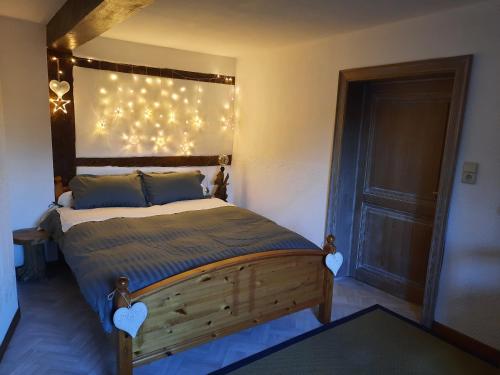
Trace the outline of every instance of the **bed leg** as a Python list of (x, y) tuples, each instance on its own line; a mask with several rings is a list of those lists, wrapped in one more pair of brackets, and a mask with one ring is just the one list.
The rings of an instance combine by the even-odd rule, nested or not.
[[(324, 271), (323, 294), (323, 303), (319, 305), (317, 317), (322, 324), (326, 324), (331, 322), (332, 305), (333, 289), (334, 278), (332, 273), (325, 265)], [(323, 250), (328, 253), (332, 253), (332, 254), (336, 252), (336, 248), (334, 244), (335, 238), (333, 235), (328, 235), (324, 246)]]
[[(117, 375), (132, 375), (133, 371), (132, 360), (132, 338), (126, 333), (124, 331), (118, 330), (117, 335)], [(129, 282), (127, 277), (119, 277), (117, 280), (115, 285), (116, 289), (114, 300), (114, 304), (115, 310), (121, 307), (127, 307), (127, 301), (130, 298), (128, 288), (128, 284)]]
[(333, 285), (333, 274), (329, 270), (325, 270), (324, 283), (323, 285), (324, 289), (323, 293), (324, 297), (324, 301), (321, 305), (320, 303), (317, 317), (319, 321), (323, 324), (327, 324), (327, 323), (331, 322), (332, 303)]

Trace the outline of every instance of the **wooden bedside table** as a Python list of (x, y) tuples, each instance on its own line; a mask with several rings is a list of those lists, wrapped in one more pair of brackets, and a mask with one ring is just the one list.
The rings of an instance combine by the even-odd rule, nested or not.
[(17, 277), (23, 281), (34, 280), (39, 279), (45, 276), (45, 244), (49, 237), (48, 233), (44, 231), (39, 231), (35, 228), (28, 228), (14, 231), (13, 234), (13, 238), (14, 244), (23, 246), (24, 252), (24, 265), (17, 270)]

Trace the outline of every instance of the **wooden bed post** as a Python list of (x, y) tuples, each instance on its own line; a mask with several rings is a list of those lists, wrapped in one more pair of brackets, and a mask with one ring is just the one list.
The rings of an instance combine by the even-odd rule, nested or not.
[(64, 192), (64, 188), (61, 176), (55, 176), (54, 180), (55, 190), (55, 196), (56, 202), (60, 195), (62, 195)]
[(229, 174), (227, 174), (224, 178), (224, 175), (225, 167), (222, 165), (216, 177), (214, 184), (216, 187), (214, 194), (214, 197), (222, 200), (227, 201), (228, 196), (227, 193), (227, 188), (229, 176)]
[[(334, 277), (332, 272), (325, 266), (323, 290), (324, 299), (323, 303), (319, 305), (318, 316), (318, 320), (323, 324), (329, 323), (331, 320), (332, 305), (333, 287)], [(326, 237), (326, 241), (323, 247), (324, 251), (332, 254), (336, 252), (335, 239), (334, 235), (329, 235)]]
[(63, 180), (61, 176), (55, 176), (54, 179), (54, 189), (55, 199), (55, 203), (57, 203), (58, 198), (65, 192), (69, 191), (69, 187), (64, 185)]
[[(117, 330), (117, 375), (132, 375), (133, 370), (132, 361), (132, 340), (130, 335), (121, 330)], [(130, 295), (128, 289), (129, 279), (123, 276), (118, 278), (115, 285), (116, 289), (114, 299), (114, 311), (121, 307), (128, 307), (128, 301), (130, 301)]]

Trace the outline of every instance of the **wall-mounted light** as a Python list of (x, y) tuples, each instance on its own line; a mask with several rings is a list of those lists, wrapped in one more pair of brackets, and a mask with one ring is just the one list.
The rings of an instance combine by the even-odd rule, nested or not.
[(67, 113), (66, 105), (67, 105), (72, 101), (68, 100), (62, 98), (70, 89), (70, 84), (65, 81), (53, 80), (49, 81), (49, 88), (57, 95), (57, 99), (50, 98), (50, 102), (54, 104), (53, 113), (60, 111)]
[(70, 89), (70, 84), (66, 81), (61, 81), (60, 76), (64, 73), (60, 70), (59, 59), (54, 56), (50, 59), (55, 62), (56, 62), (57, 66), (57, 80), (51, 80), (49, 83), (49, 88), (57, 95), (57, 99), (50, 98), (49, 101), (54, 105), (53, 112), (54, 113), (61, 111), (64, 113), (67, 113), (66, 105), (67, 105), (72, 101), (62, 98)]
[[(85, 113), (79, 110), (84, 100), (90, 100), (94, 109), (93, 113), (81, 116), (80, 125), (93, 126), (92, 137), (88, 132), (88, 141), (103, 145), (104, 138), (110, 141), (104, 147), (121, 147), (123, 154), (159, 154), (192, 155), (201, 152), (198, 148), (204, 148), (208, 142), (229, 142), (234, 119), (232, 97), (235, 91), (226, 85), (223, 92), (214, 91), (215, 99), (212, 95), (211, 89), (217, 87), (200, 82), (194, 83), (187, 79), (167, 77), (147, 76), (135, 73), (132, 69), (131, 74), (118, 71), (106, 71), (99, 72), (94, 81), (86, 80), (77, 86), (90, 90), (93, 95), (78, 97), (76, 111), (80, 114)], [(89, 70), (76, 69), (77, 83), (81, 74), (85, 78)], [(222, 77), (214, 83), (220, 83), (226, 76)], [(96, 61), (92, 62), (96, 65), (100, 64)], [(77, 58), (78, 63), (83, 62)], [(87, 121), (92, 118), (92, 123)]]

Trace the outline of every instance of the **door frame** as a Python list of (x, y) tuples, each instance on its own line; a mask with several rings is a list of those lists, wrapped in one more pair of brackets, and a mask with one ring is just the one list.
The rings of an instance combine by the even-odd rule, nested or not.
[(339, 204), (341, 198), (341, 160), (349, 89), (352, 84), (366, 82), (390, 79), (404, 79), (445, 76), (453, 77), (454, 81), (450, 104), (449, 114), (444, 146), (432, 238), (428, 262), (421, 323), (429, 329), (434, 321), (434, 316), (444, 249), (445, 236), (450, 199), (455, 173), (457, 156), (465, 106), (467, 89), (472, 61), (472, 54), (454, 57), (442, 58), (369, 67), (340, 70), (339, 76), (336, 117), (332, 158), (326, 233), (336, 233), (337, 222), (340, 215)]

